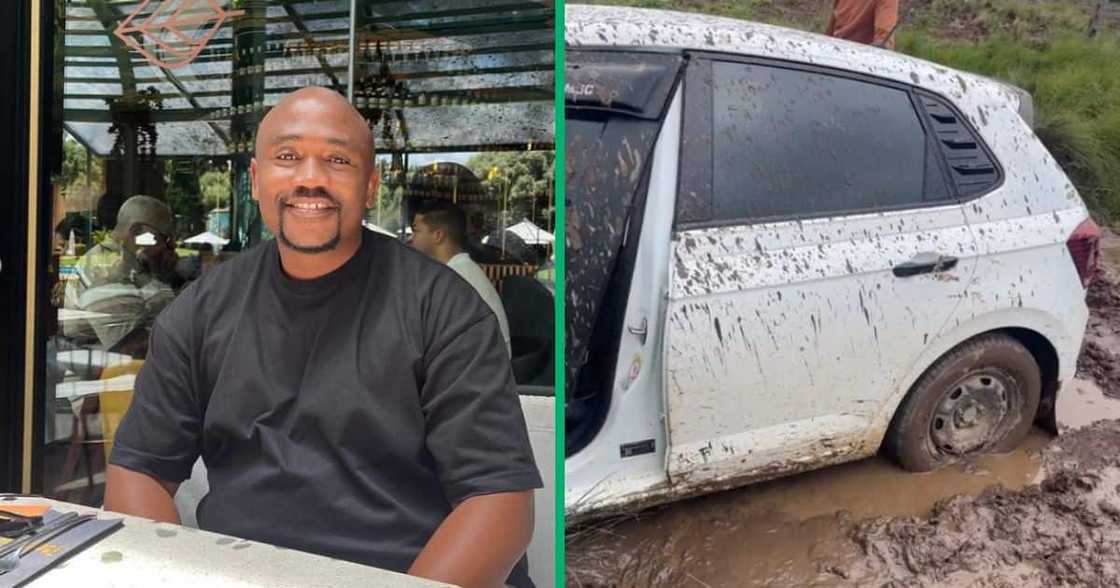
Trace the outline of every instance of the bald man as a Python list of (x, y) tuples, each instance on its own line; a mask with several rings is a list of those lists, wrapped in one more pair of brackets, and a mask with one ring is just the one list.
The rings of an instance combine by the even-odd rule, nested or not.
[(140, 348), (148, 340), (143, 328), (174, 298), (174, 289), (183, 281), (174, 270), (179, 260), (174, 248), (172, 212), (166, 203), (150, 196), (138, 195), (128, 199), (118, 210), (114, 230), (78, 260), (74, 267), (77, 279), (66, 281), (64, 303), (66, 308), (95, 312), (104, 316), (88, 320), (70, 321), (64, 324), (64, 333), (71, 338), (91, 342), (95, 338), (102, 348), (116, 350), (126, 337)]
[(205, 529), (471, 587), (531, 586), (523, 555), (532, 533), (532, 490), (540, 485), (498, 321), (472, 288), (447, 267), (390, 238), (362, 229), (362, 217), (377, 195), (372, 136), (363, 118), (337, 92), (307, 87), (283, 98), (260, 123), (251, 171), (252, 195), (275, 238), (214, 269), (186, 289), (156, 321), (147, 361), (137, 379), (135, 398), (117, 433), (108, 471), (105, 508), (163, 521), (179, 522), (172, 498), (200, 454), (207, 465), (210, 491), (198, 506), (197, 519)]

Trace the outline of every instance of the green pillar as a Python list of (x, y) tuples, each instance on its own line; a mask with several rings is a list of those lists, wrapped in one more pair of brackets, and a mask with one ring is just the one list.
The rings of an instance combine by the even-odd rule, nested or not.
[(246, 248), (261, 240), (265, 235), (256, 203), (252, 200), (249, 166), (253, 153), (256, 129), (264, 115), (265, 65), (267, 55), (266, 0), (243, 0), (236, 3), (236, 8), (245, 11), (244, 15), (233, 19), (232, 89), (231, 130), (232, 190), (230, 228), (231, 244), (236, 248)]

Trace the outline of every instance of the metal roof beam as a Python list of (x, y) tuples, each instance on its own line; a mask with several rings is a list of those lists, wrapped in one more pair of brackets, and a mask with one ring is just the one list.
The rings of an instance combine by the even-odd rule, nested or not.
[[(293, 7), (290, 0), (281, 0), (281, 4), (291, 21), (298, 31), (304, 36), (304, 40), (309, 43), (314, 43), (314, 37), (307, 27), (298, 13)], [(340, 90), (344, 87), (336, 75), (334, 75), (333, 69), (322, 54), (316, 55), (316, 57), (324, 74), (330, 78), (335, 89)], [(344, 15), (349, 16), (347, 11)]]
[[(501, 100), (492, 100), (484, 99), (483, 102), (495, 102), (552, 100), (551, 86), (522, 85), (486, 88), (426, 91), (422, 93), (429, 96), (470, 96), (474, 97), (495, 95), (510, 96)], [(103, 100), (107, 96), (103, 94), (73, 93), (63, 96), (67, 99)], [(229, 97), (231, 92), (226, 91), (204, 91), (191, 94), (195, 98)], [(279, 87), (266, 90), (266, 95), (283, 95), (300, 87), (294, 86)], [(173, 94), (161, 94), (160, 97), (166, 99), (179, 97)], [(193, 103), (192, 108), (203, 108)]]
[[(424, 51), (394, 54), (394, 58), (402, 60), (431, 60), (445, 57), (494, 55), (513, 52), (536, 51), (544, 51), (553, 49), (553, 42), (531, 43), (495, 46), (447, 51)], [(66, 56), (71, 57), (100, 58), (107, 60), (113, 57), (110, 47), (66, 47)], [(212, 46), (192, 62), (199, 63), (227, 61), (231, 58), (229, 52), (217, 54)], [(267, 58), (285, 58), (286, 49), (278, 47), (267, 50)], [(147, 65), (146, 61), (138, 57), (134, 62), (138, 65)], [(68, 62), (72, 65), (81, 66), (90, 62)], [(340, 56), (344, 52), (342, 39), (339, 40)], [(297, 51), (307, 51), (297, 47)], [(269, 41), (270, 46), (274, 42)]]
[[(550, 64), (531, 64), (527, 65), (488, 68), (484, 69), (469, 69), (434, 71), (406, 72), (393, 74), (394, 79), (407, 80), (449, 78), (467, 76), (537, 72), (552, 72), (554, 67)], [(320, 73), (320, 68), (300, 68), (302, 69), (286, 70), (275, 72), (266, 72), (266, 76), (272, 78)], [(69, 77), (64, 79), (64, 83), (116, 83), (118, 80), (98, 77)], [(194, 81), (215, 80), (228, 80), (231, 74), (221, 73), (219, 74), (202, 74), (191, 76), (190, 80)], [(135, 84), (151, 84), (165, 82), (159, 77), (135, 78)]]
[[(452, 37), (499, 33), (517, 33), (529, 30), (549, 30), (553, 21), (553, 13), (548, 13), (529, 15), (505, 16), (491, 19), (449, 23), (434, 23), (426, 25), (399, 29), (384, 29), (372, 33), (366, 30), (365, 35), (378, 35), (374, 40), (407, 40), (426, 39), (434, 37)], [(103, 21), (106, 31), (67, 30), (65, 34), (69, 36), (99, 36), (108, 35), (113, 39), (117, 39), (112, 33), (113, 27)], [(339, 41), (346, 42), (347, 27), (315, 31), (311, 34), (319, 36), (339, 36)], [(269, 42), (280, 40), (304, 40), (305, 33), (298, 31), (294, 33), (282, 33), (269, 36)], [(232, 44), (232, 39), (214, 38), (207, 47), (227, 46)], [(361, 25), (365, 27), (376, 26), (377, 23)]]
[[(99, 34), (109, 36), (110, 45), (108, 49), (114, 57), (120, 72), (119, 81), (122, 85), (126, 93), (135, 92), (136, 88), (134, 74), (130, 57), (130, 49), (117, 37), (106, 31)], [(120, 20), (120, 15), (117, 10), (109, 6), (107, 0), (91, 0), (91, 7), (105, 28), (110, 29), (112, 23)]]

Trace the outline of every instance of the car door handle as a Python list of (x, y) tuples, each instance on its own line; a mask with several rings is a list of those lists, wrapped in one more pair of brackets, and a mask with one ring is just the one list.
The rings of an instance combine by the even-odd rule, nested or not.
[(954, 269), (959, 260), (956, 257), (940, 255), (931, 253), (924, 253), (916, 256), (912, 259), (908, 261), (893, 267), (893, 274), (897, 277), (909, 277), (922, 274), (948, 271)]
[(648, 328), (648, 320), (644, 317), (638, 326), (627, 325), (627, 329), (629, 333), (638, 337), (641, 345), (645, 344)]

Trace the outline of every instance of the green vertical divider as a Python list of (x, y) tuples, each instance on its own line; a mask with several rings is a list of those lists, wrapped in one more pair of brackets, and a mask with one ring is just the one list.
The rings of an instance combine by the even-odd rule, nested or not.
[(555, 263), (556, 273), (555, 320), (556, 386), (555, 390), (556, 454), (555, 517), (556, 587), (564, 586), (566, 574), (565, 565), (565, 526), (564, 519), (565, 487), (564, 471), (565, 455), (565, 401), (565, 305), (566, 253), (565, 249), (566, 213), (565, 183), (566, 177), (566, 154), (564, 115), (564, 0), (556, 0), (555, 23), (555, 45), (554, 140), (556, 156), (554, 178), (557, 210), (555, 230)]

